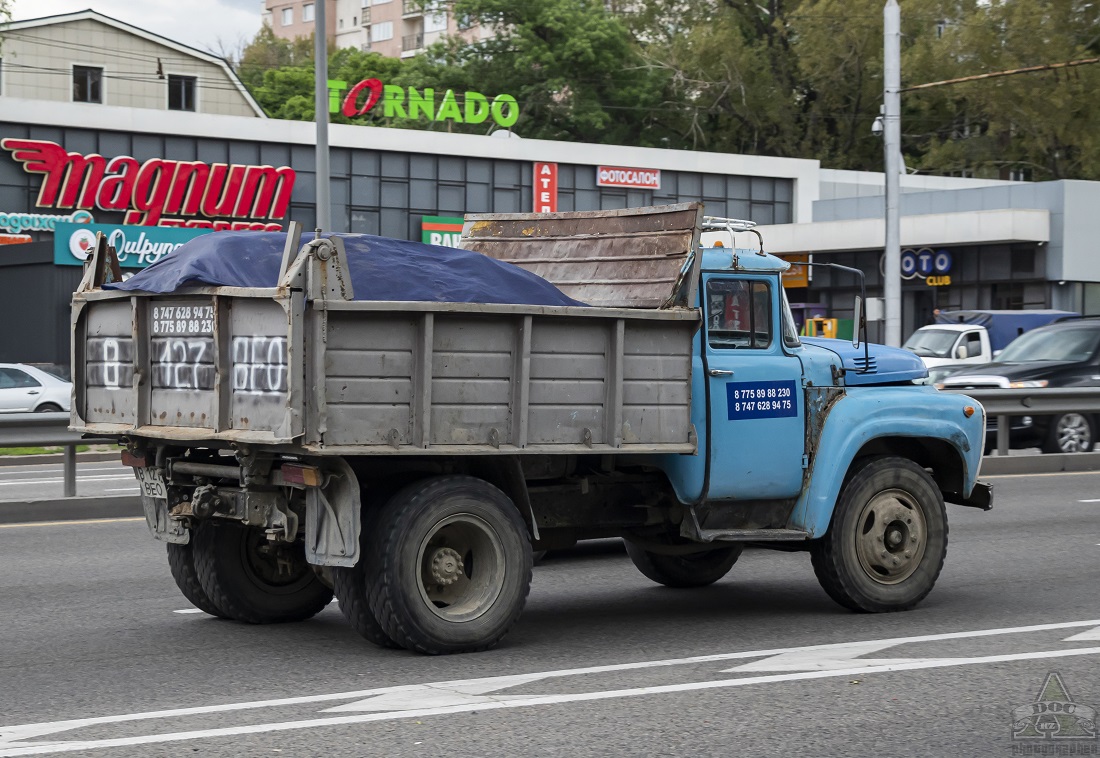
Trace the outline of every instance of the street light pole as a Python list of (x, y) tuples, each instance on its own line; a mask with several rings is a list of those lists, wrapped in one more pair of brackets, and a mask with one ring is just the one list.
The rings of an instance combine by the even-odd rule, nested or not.
[(901, 296), (899, 199), (900, 191), (900, 12), (897, 0), (887, 0), (884, 10), (884, 95), (883, 124), (885, 176), (885, 234), (884, 267), (885, 345), (901, 346)]
[(330, 189), (330, 171), (328, 133), (328, 115), (329, 101), (327, 63), (327, 32), (325, 8), (328, 0), (318, 0), (315, 4), (315, 107), (316, 133), (316, 223), (318, 228), (331, 232)]

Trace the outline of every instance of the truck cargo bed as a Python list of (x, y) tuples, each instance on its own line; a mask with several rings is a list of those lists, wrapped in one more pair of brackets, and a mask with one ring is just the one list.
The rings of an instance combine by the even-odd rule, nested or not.
[(73, 427), (89, 433), (177, 440), (289, 445), (306, 452), (338, 454), (468, 454), (492, 452), (695, 452), (697, 440), (690, 421), (692, 337), (699, 323), (696, 310), (683, 308), (664, 310), (421, 302), (380, 302), (308, 299), (304, 290), (203, 287), (162, 295), (94, 290), (74, 295), (74, 384)]

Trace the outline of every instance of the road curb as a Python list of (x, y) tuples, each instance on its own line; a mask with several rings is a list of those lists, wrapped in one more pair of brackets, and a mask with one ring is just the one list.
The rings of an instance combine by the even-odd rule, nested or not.
[(78, 497), (41, 500), (0, 502), (0, 524), (27, 523), (56, 521), (136, 517), (144, 515), (140, 496), (124, 496), (122, 497)]
[(981, 474), (990, 476), (999, 475), (1027, 474), (1064, 473), (1100, 471), (1100, 453), (1078, 453), (1074, 454), (1051, 454), (1020, 456), (987, 456), (982, 459)]

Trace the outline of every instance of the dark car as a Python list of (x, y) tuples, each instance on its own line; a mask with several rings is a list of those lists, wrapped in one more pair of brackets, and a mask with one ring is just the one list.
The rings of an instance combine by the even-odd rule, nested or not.
[[(1013, 341), (999, 354), (997, 361), (943, 378), (940, 383), (944, 388), (957, 389), (1071, 387), (1100, 387), (1100, 319), (1083, 318), (1064, 321), (1027, 332)], [(1095, 444), (1100, 421), (1096, 415), (1082, 412), (1067, 412), (1059, 415), (1013, 416), (1010, 425), (1010, 448), (1038, 447), (1049, 453), (1089, 452)], [(995, 420), (991, 420), (987, 446), (991, 445), (995, 435)]]

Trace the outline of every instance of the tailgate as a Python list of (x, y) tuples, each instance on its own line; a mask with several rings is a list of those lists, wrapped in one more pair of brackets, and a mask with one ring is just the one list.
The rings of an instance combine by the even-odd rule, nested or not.
[(200, 294), (152, 296), (121, 296), (106, 292), (78, 295), (74, 303), (74, 427), (107, 433), (137, 433), (143, 436), (189, 439), (212, 437), (246, 441), (288, 441), (301, 434), (300, 385), (292, 376), (303, 376), (302, 359), (291, 357), (302, 340), (293, 338), (290, 313), (301, 294), (280, 297), (223, 295), (205, 291)]

